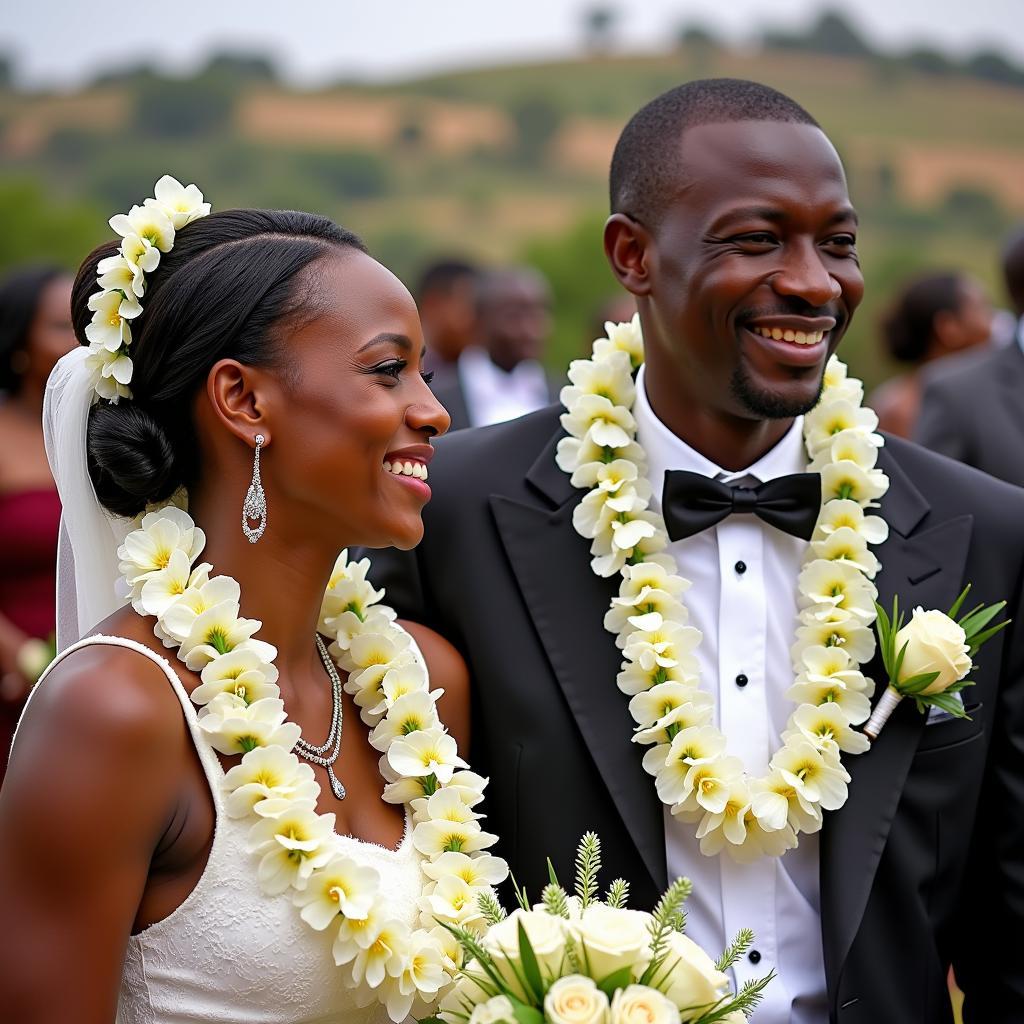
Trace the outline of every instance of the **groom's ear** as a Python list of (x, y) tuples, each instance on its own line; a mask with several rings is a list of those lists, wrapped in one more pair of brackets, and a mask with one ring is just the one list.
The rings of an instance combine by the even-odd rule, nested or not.
[(258, 433), (262, 433), (269, 444), (270, 436), (268, 410), (273, 401), (272, 394), (273, 388), (267, 374), (258, 367), (243, 364), (233, 359), (222, 359), (213, 365), (208, 374), (206, 391), (207, 407), (213, 418), (234, 435), (248, 442)]
[(649, 248), (651, 244), (651, 236), (647, 229), (638, 221), (624, 213), (615, 213), (608, 218), (604, 230), (604, 245), (607, 259), (616, 278), (634, 296), (647, 296), (651, 287), (648, 270)]

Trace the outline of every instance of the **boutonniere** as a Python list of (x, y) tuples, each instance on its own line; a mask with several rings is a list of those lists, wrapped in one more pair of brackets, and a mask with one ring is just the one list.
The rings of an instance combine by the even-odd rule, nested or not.
[(863, 730), (870, 740), (875, 740), (895, 708), (904, 697), (913, 698), (920, 712), (925, 713), (933, 706), (955, 717), (967, 718), (959, 692), (973, 683), (966, 678), (973, 666), (973, 659), (980, 647), (1008, 624), (1010, 619), (990, 625), (1005, 606), (1005, 600), (989, 606), (980, 605), (958, 618), (971, 586), (967, 585), (948, 613), (916, 607), (909, 623), (904, 624), (904, 616), (895, 597), (891, 616), (877, 603), (876, 631), (888, 681), (888, 685)]

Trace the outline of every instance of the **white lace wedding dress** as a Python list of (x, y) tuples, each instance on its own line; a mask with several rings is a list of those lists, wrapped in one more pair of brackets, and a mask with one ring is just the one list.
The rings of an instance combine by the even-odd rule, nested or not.
[[(167, 661), (143, 645), (124, 638), (93, 635), (61, 652), (54, 664), (84, 645), (107, 644), (130, 648), (160, 665), (180, 702), (209, 783), (216, 814), (215, 833), (207, 865), (195, 889), (172, 915), (129, 938), (120, 991), (117, 1024), (182, 1024), (201, 1021), (223, 1024), (391, 1024), (381, 1004), (359, 1007), (331, 957), (332, 931), (316, 932), (303, 921), (287, 896), (266, 896), (258, 889), (255, 858), (246, 850), (248, 824), (226, 815), (221, 788), (224, 772), (217, 755), (198, 728), (196, 710), (177, 675)], [(352, 858), (379, 871), (384, 880), (385, 910), (412, 926), (422, 883), (419, 862), (408, 832), (396, 851), (347, 836), (336, 836), (336, 843)]]

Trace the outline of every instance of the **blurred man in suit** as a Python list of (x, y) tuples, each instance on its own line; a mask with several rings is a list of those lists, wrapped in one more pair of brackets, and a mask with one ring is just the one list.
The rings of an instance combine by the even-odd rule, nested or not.
[(925, 385), (916, 437), (921, 444), (1018, 486), (1024, 486), (1024, 226), (1011, 237), (1004, 251), (1002, 264), (1007, 293), (1018, 324), (1014, 338), (1010, 345), (981, 353), (970, 353), (943, 361), (930, 370)]
[(435, 371), (446, 366), (454, 366), (463, 350), (473, 342), (475, 327), (475, 287), (478, 271), (473, 265), (460, 259), (445, 258), (431, 263), (422, 271), (415, 290), (415, 294), (427, 347), (426, 369)]
[(551, 331), (550, 288), (542, 274), (530, 267), (512, 267), (486, 273), (478, 279), (476, 289), (476, 345), (466, 348), (453, 366), (438, 371), (434, 380), (434, 392), (452, 416), (451, 430), (472, 426), (482, 426), (506, 421), (541, 408), (556, 400), (561, 381), (550, 379), (540, 361)]

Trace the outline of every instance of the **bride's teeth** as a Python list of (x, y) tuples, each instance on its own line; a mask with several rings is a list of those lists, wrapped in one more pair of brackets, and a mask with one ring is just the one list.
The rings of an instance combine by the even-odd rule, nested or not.
[(778, 328), (772, 328), (771, 331), (771, 337), (775, 340), (783, 340), (784, 334), (783, 330)]
[(792, 342), (795, 341), (795, 332), (787, 329), (783, 333), (783, 339), (788, 342)]
[(413, 464), (410, 462), (406, 462), (403, 467), (403, 471), (405, 475), (409, 476), (413, 476)]
[[(809, 335), (801, 331), (793, 332), (793, 340), (797, 343), (802, 345), (814, 343), (814, 334)], [(788, 335), (791, 332), (787, 332)]]
[(387, 472), (391, 472), (392, 466), (391, 462), (385, 461), (383, 464), (384, 470)]

